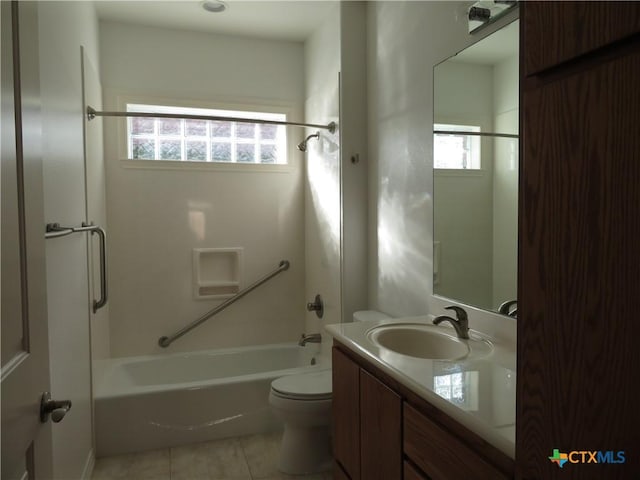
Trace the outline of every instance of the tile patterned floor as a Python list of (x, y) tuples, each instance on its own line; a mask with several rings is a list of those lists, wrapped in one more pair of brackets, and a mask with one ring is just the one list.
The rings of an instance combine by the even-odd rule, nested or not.
[(311, 475), (292, 476), (280, 473), (276, 468), (281, 432), (234, 438), (134, 454), (128, 454), (97, 459), (93, 474), (92, 480), (288, 480), (292, 479), (303, 480), (331, 480), (332, 476), (330, 472)]

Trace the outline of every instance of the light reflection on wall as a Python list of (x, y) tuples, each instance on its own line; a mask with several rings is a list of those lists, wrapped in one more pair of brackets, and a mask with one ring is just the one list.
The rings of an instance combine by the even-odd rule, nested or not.
[(326, 135), (322, 133), (318, 144), (314, 145), (314, 140), (310, 140), (310, 147), (307, 153), (307, 165), (313, 211), (317, 219), (318, 231), (322, 238), (321, 245), (328, 251), (330, 258), (339, 253), (340, 247), (340, 180), (339, 145)]
[(189, 201), (188, 222), (189, 227), (197, 241), (201, 242), (205, 239), (206, 225), (206, 218), (204, 210), (209, 208), (209, 205), (200, 203), (190, 202)]
[[(431, 238), (421, 234), (425, 229), (425, 225), (420, 222), (424, 217), (423, 212), (430, 208), (429, 194), (425, 193), (407, 194), (407, 192), (392, 192), (383, 179), (378, 205), (378, 287), (381, 298), (387, 305), (387, 311), (393, 313), (391, 306), (408, 295), (415, 295), (424, 301), (411, 302), (416, 314), (426, 312), (426, 298), (430, 288), (428, 272), (432, 271), (430, 260), (426, 255), (430, 248)], [(413, 313), (406, 310), (407, 305), (394, 305), (395, 309), (406, 315)]]

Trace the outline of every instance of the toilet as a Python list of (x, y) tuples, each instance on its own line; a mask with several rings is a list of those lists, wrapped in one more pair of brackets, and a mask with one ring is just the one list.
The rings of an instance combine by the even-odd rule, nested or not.
[[(329, 470), (332, 465), (332, 459), (330, 441), (332, 390), (332, 373), (331, 369), (317, 371), (278, 378), (271, 383), (269, 402), (274, 413), (285, 424), (278, 465), (279, 470), (288, 474), (309, 474)], [(389, 319), (387, 315), (373, 311), (358, 311), (353, 314), (353, 321)]]
[(329, 435), (331, 415), (332, 373), (329, 369), (316, 372), (282, 377), (272, 381), (269, 402), (277, 417), (283, 421), (285, 426), (280, 452), (278, 469), (288, 474), (307, 474), (330, 469), (332, 461)]

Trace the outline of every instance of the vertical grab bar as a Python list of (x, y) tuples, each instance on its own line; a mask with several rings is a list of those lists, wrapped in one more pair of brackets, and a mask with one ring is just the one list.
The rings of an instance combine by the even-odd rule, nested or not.
[(98, 234), (100, 242), (100, 300), (93, 300), (92, 307), (93, 314), (95, 313), (106, 304), (108, 299), (107, 280), (106, 238), (106, 232), (101, 227), (83, 222), (80, 227), (63, 227), (58, 223), (50, 223), (46, 225), (46, 229), (45, 238), (56, 238), (65, 236), (79, 232), (89, 232), (93, 235)]
[(93, 300), (93, 312), (94, 314), (107, 303), (108, 296), (107, 283), (107, 269), (106, 246), (106, 232), (100, 227), (96, 226), (91, 232), (92, 236), (96, 233), (99, 237), (100, 249), (100, 296), (99, 300)]

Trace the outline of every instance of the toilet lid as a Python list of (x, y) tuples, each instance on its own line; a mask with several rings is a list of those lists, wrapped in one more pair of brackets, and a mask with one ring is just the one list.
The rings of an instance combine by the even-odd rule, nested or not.
[(332, 392), (332, 374), (331, 370), (325, 370), (318, 372), (301, 374), (282, 377), (273, 381), (271, 385), (273, 391), (280, 394), (285, 397), (303, 399), (324, 399), (331, 398)]

